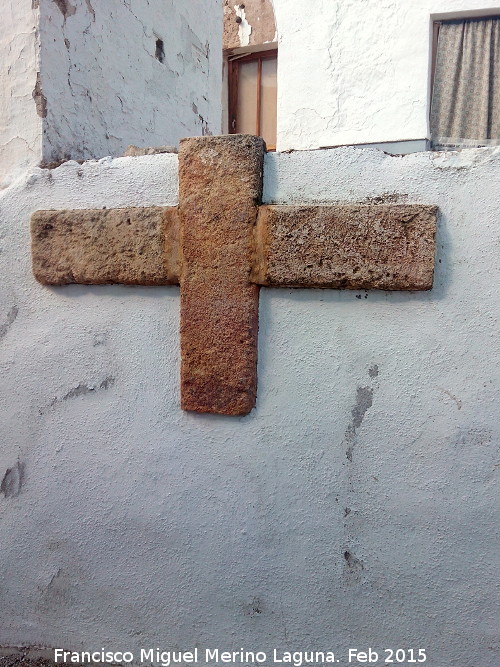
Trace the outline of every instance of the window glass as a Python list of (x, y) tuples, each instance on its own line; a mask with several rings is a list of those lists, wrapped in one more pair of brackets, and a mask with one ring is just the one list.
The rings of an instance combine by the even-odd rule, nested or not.
[(439, 26), (430, 119), (433, 148), (453, 148), (458, 147), (496, 145), (500, 144), (500, 18), (493, 18), (444, 21)]
[(262, 61), (261, 82), (261, 98), (260, 121), (260, 134), (271, 148), (276, 146), (276, 118), (277, 96), (277, 58), (265, 59)]

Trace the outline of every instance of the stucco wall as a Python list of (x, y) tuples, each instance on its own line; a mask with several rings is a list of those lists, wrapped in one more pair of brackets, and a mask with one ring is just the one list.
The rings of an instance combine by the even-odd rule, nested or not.
[(0, 189), (6, 186), (28, 167), (33, 166), (40, 160), (41, 148), (41, 130), (43, 111), (43, 101), (38, 97), (36, 105), (33, 95), (36, 91), (38, 54), (38, 43), (37, 34), (38, 16), (37, 3), (30, 0), (1, 0), (0, 56)]
[[(122, 154), (128, 144), (143, 146), (176, 145), (181, 137), (221, 132), (222, 0), (163, 1), (117, 0), (103, 3), (92, 0), (40, 0), (41, 82), (47, 101), (47, 116), (44, 121), (43, 158), (47, 163), (67, 158), (79, 159)], [(165, 57), (162, 63), (155, 56), (157, 38), (163, 40)]]
[(177, 288), (84, 287), (48, 288), (35, 283), (30, 270), (28, 219), (37, 208), (174, 204), (178, 198), (175, 154), (64, 165), (53, 171), (37, 169), (0, 195), (0, 224), (3, 237), (0, 328), (1, 403), (0, 494), (0, 644), (33, 644), (78, 649), (136, 650), (140, 648), (309, 649), (338, 651), (339, 667), (347, 667), (347, 648), (426, 648), (432, 667), (496, 667), (495, 636), (498, 628), (495, 592), (498, 552), (494, 495), (498, 474), (499, 390), (497, 269), (499, 149), (484, 149), (445, 154), (422, 153), (399, 158), (374, 150), (348, 149), (268, 155), (265, 164), (266, 202), (402, 201), (438, 204), (440, 211), (434, 290), (427, 293), (403, 293), (261, 289), (258, 404), (250, 416), (240, 419), (183, 413), (179, 408), (179, 296)]
[(338, 3), (327, 0), (273, 0), (279, 37), (278, 87), (278, 150), (315, 148), (323, 146), (422, 139), (428, 138), (428, 106), (431, 34), (431, 14), (451, 13), (472, 10), (481, 15), (485, 9), (500, 6), (486, 0), (420, 0), (416, 3), (405, 0), (381, 0), (373, 3), (362, 0), (344, 0)]

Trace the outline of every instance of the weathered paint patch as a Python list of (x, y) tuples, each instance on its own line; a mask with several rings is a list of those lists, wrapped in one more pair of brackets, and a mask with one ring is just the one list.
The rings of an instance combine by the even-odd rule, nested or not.
[(76, 12), (76, 7), (71, 4), (68, 0), (52, 0), (57, 6), (63, 15), (65, 20), (69, 16), (73, 16)]
[(356, 583), (360, 580), (361, 573), (364, 569), (364, 565), (363, 561), (358, 558), (348, 549), (343, 552), (344, 566), (344, 575), (347, 582), (351, 584)]
[(355, 445), (355, 439), (356, 433), (362, 423), (366, 413), (373, 403), (373, 389), (369, 387), (357, 387), (356, 401), (351, 411), (352, 420), (348, 426), (345, 435), (345, 440), (347, 445), (346, 454), (347, 459), (352, 463), (353, 452)]
[(115, 383), (115, 378), (111, 376), (106, 376), (101, 382), (94, 384), (90, 384), (82, 382), (67, 392), (61, 397), (54, 397), (50, 403), (46, 407), (41, 409), (39, 413), (42, 415), (45, 414), (59, 404), (72, 399), (100, 391), (109, 389), (113, 387)]
[(0, 326), (0, 339), (4, 337), (16, 319), (18, 315), (19, 310), (18, 306), (14, 305), (7, 313), (6, 321)]
[(366, 387), (358, 387), (356, 401), (351, 413), (353, 418), (352, 424), (355, 431), (362, 423), (367, 410), (372, 406), (373, 400), (373, 389)]
[(243, 612), (245, 616), (254, 617), (263, 614), (263, 607), (262, 602), (259, 597), (255, 597), (249, 602), (243, 604)]
[(5, 498), (10, 498), (17, 497), (20, 493), (24, 483), (25, 473), (25, 464), (18, 460), (16, 464), (12, 468), (8, 468), (4, 476), (0, 485), (0, 493), (3, 493)]
[(252, 26), (248, 22), (246, 18), (244, 6), (240, 5), (234, 5), (234, 9), (238, 20), (238, 34), (240, 45), (241, 47), (248, 46), (250, 42), (250, 36), (252, 32)]
[(41, 77), (40, 72), (38, 72), (35, 87), (32, 94), (33, 100), (34, 98), (37, 113), (41, 118), (45, 118), (47, 115), (47, 99), (42, 91), (41, 81)]
[(86, 4), (89, 12), (92, 16), (92, 19), (95, 23), (96, 14), (95, 16), (95, 11), (90, 1), (91, 0), (86, 0)]

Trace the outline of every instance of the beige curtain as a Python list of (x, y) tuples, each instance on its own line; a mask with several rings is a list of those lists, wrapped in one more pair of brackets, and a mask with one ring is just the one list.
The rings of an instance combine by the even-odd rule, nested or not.
[(492, 18), (442, 22), (439, 31), (431, 109), (431, 137), (434, 148), (448, 148), (496, 145), (500, 144), (500, 18)]

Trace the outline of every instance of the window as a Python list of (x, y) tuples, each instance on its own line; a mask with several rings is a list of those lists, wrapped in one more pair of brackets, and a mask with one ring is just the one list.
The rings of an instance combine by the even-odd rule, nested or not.
[(276, 150), (276, 117), (277, 95), (277, 50), (272, 50), (240, 56), (233, 56), (228, 62), (229, 90), (229, 133), (245, 133), (262, 136), (266, 142), (268, 150)]
[(435, 45), (432, 95), (430, 121), (432, 145), (435, 149), (495, 145), (500, 145), (500, 16), (487, 18), (443, 21), (435, 23)]

